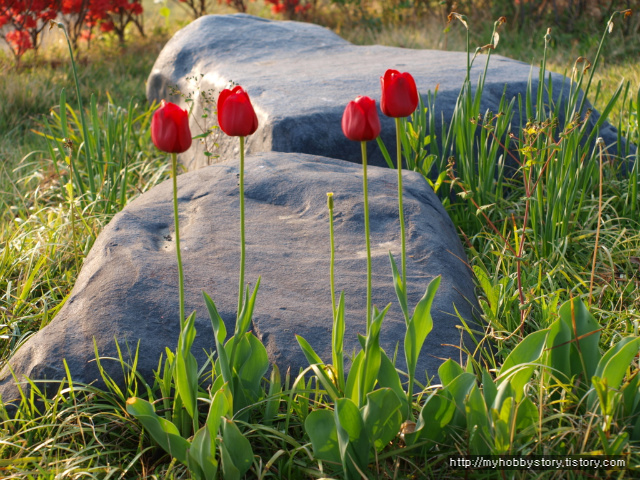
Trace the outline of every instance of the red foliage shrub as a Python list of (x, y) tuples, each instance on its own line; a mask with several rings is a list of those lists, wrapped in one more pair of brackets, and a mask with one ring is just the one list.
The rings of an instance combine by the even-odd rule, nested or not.
[(48, 25), (50, 20), (58, 20), (64, 23), (72, 44), (76, 46), (79, 39), (91, 40), (96, 27), (102, 32), (114, 32), (122, 43), (125, 39), (125, 28), (133, 22), (143, 36), (144, 34), (140, 17), (144, 10), (140, 0), (0, 0), (0, 27), (7, 32), (0, 32), (0, 37), (7, 43), (17, 62), (30, 49), (37, 50), (41, 43), (41, 33)]
[(0, 33), (0, 37), (7, 43), (17, 62), (27, 50), (32, 49), (37, 50), (41, 43), (41, 33), (51, 19), (56, 17), (59, 6), (58, 0), (0, 0), (0, 27), (8, 27), (6, 32)]

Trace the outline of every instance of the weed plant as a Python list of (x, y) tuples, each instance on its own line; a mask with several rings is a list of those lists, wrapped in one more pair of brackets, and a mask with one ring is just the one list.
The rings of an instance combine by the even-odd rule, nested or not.
[[(506, 99), (497, 113), (480, 112), (468, 81), (463, 86), (454, 118), (441, 137), (433, 139), (429, 100), (404, 126), (403, 151), (408, 167), (425, 173), (459, 228), (477, 281), (486, 335), (463, 365), (448, 359), (438, 371), (440, 385), (417, 386), (408, 398), (407, 374), (395, 370), (391, 353), (381, 351), (377, 339), (384, 312), (377, 312), (348, 375), (342, 367), (343, 296), (334, 301), (333, 358), (319, 359), (308, 342), (298, 339), (311, 365), (305, 372), (282, 373), (275, 365), (266, 381), (263, 362), (245, 367), (236, 351), (265, 348), (248, 332), (255, 295), (246, 295), (236, 330), (229, 339), (210, 298), (207, 302), (219, 354), (206, 366), (189, 366), (188, 382), (178, 372), (196, 332), (187, 318), (176, 350), (168, 348), (151, 383), (137, 376), (134, 362), (96, 357), (99, 362), (120, 361), (125, 384), (115, 382), (101, 369), (106, 389), (75, 383), (70, 376), (60, 384), (58, 394), (47, 400), (33, 382), (11, 416), (0, 403), (0, 473), (5, 478), (214, 478), (218, 465), (226, 478), (240, 478), (243, 471), (253, 478), (459, 478), (462, 471), (451, 468), (450, 456), (474, 454), (560, 455), (589, 454), (623, 455), (629, 467), (626, 471), (561, 471), (562, 478), (619, 477), (637, 474), (640, 434), (639, 316), (640, 300), (640, 238), (638, 220), (638, 154), (619, 149), (617, 161), (597, 142), (597, 129), (590, 134), (575, 89), (566, 105), (565, 117), (574, 122), (560, 127), (555, 121), (558, 111), (539, 104), (545, 84), (546, 49), (538, 88), (521, 101), (530, 121), (517, 130), (508, 123), (511, 99)], [(32, 153), (22, 162), (24, 174), (2, 198), (9, 213), (3, 217), (1, 271), (3, 364), (25, 338), (25, 333), (47, 324), (65, 299), (85, 252), (111, 215), (164, 176), (164, 162), (151, 149), (148, 129), (151, 110), (89, 102), (83, 114), (62, 96), (54, 115), (38, 129), (48, 141), (45, 153)], [(603, 119), (621, 102), (620, 124), (626, 140), (637, 140), (640, 94), (622, 84), (604, 100)], [(428, 335), (429, 299), (438, 294), (434, 283), (413, 315), (425, 314), (419, 335)], [(557, 471), (513, 471), (500, 474), (512, 478), (560, 478)], [(589, 89), (595, 79), (593, 71), (578, 73), (577, 84)], [(517, 170), (507, 176), (499, 170), (510, 154)], [(503, 478), (492, 472), (475, 471), (472, 478)], [(127, 164), (116, 167), (107, 157), (126, 156)], [(624, 173), (620, 167), (626, 156), (633, 160)], [(480, 348), (489, 341), (496, 350)]]

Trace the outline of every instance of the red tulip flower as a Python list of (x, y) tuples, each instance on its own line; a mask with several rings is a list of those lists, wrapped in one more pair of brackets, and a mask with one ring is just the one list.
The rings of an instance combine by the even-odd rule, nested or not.
[(411, 74), (404, 72), (404, 73), (390, 69), (385, 72), (384, 77), (380, 77), (382, 90), (381, 105), (381, 110), (386, 116), (396, 118), (409, 116), (414, 112), (418, 105), (418, 94), (415, 82)]
[(380, 133), (381, 129), (380, 121), (374, 100), (366, 96), (360, 96), (348, 104), (344, 112), (342, 119), (342, 129), (345, 136), (352, 141), (368, 141), (376, 139)]
[(182, 153), (189, 149), (192, 143), (192, 136), (190, 131), (187, 111), (170, 102), (166, 102), (162, 99), (161, 106), (153, 115), (151, 125), (151, 134), (153, 142), (158, 149), (168, 153)]
[(256, 114), (246, 91), (240, 86), (236, 86), (231, 90), (225, 89), (221, 92), (217, 102), (218, 116), (218, 124), (226, 135), (242, 137), (253, 134), (258, 129), (258, 120)]

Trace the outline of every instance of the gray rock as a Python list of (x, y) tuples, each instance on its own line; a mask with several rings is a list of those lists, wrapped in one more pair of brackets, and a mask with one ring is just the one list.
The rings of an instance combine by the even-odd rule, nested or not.
[[(243, 14), (201, 17), (178, 32), (162, 50), (148, 79), (147, 94), (149, 101), (169, 99), (186, 107), (183, 97), (172, 95), (174, 86), (184, 93), (193, 93), (195, 109), (191, 124), (194, 135), (213, 124), (213, 118), (202, 120), (198, 91), (207, 92), (216, 99), (219, 92), (231, 81), (241, 85), (248, 91), (258, 115), (260, 126), (257, 132), (248, 138), (248, 152), (274, 151), (306, 153), (360, 162), (359, 146), (342, 135), (340, 123), (346, 104), (359, 95), (367, 95), (380, 102), (380, 78), (388, 68), (411, 72), (423, 97), (437, 89), (435, 108), (437, 138), (441, 139), (441, 118), (449, 123), (466, 71), (466, 53), (408, 49), (382, 46), (354, 46), (324, 27), (298, 22), (271, 21)], [(488, 109), (497, 112), (504, 91), (508, 101), (520, 94), (524, 100), (530, 74), (536, 92), (539, 70), (528, 64), (492, 54), (481, 104), (482, 112)], [(201, 143), (194, 142), (194, 147), (180, 158), (191, 169), (208, 164)], [(237, 141), (220, 134), (216, 139), (220, 147), (214, 151), (224, 159), (237, 156)], [(381, 114), (383, 139), (390, 152), (395, 150), (395, 122)], [(555, 100), (569, 83), (562, 75), (552, 74)], [(609, 145), (617, 141), (616, 130), (607, 123), (599, 133)], [(485, 57), (476, 58), (472, 72), (473, 86), (484, 69)], [(372, 164), (385, 165), (382, 155), (375, 149), (370, 160)], [(516, 110), (514, 123), (526, 122)], [(197, 78), (199, 87), (186, 77)]]
[[(325, 361), (331, 362), (330, 346), (332, 321), (329, 279), (329, 229), (326, 192), (335, 193), (336, 289), (346, 295), (346, 317), (345, 354), (359, 349), (356, 333), (365, 333), (366, 266), (361, 166), (340, 160), (304, 155), (273, 152), (253, 155), (246, 160), (247, 281), (254, 283), (261, 276), (252, 329), (267, 347), (270, 359), (284, 371), (290, 365), (294, 374), (307, 364), (293, 334), (303, 335)], [(115, 336), (125, 352), (140, 342), (139, 372), (150, 381), (165, 347), (175, 348), (179, 332), (178, 277), (173, 226), (171, 181), (165, 182), (133, 201), (106, 226), (86, 259), (69, 300), (49, 325), (31, 337), (8, 362), (20, 379), (24, 374), (34, 380), (64, 378), (63, 358), (76, 382), (92, 382), (99, 378), (94, 358), (94, 339), (101, 356), (116, 357)], [(178, 177), (182, 253), (186, 283), (186, 311), (197, 310), (197, 336), (193, 350), (202, 366), (206, 352), (214, 349), (213, 335), (201, 292), (206, 291), (214, 299), (230, 333), (234, 329), (239, 267), (239, 196), (237, 184), (238, 161), (229, 161), (182, 175)], [(459, 358), (460, 332), (454, 306), (469, 323), (475, 303), (472, 276), (453, 224), (435, 195), (420, 174), (406, 171), (404, 178), (408, 247), (408, 282), (411, 313), (432, 277), (443, 275), (433, 308), (434, 327), (422, 352), (418, 381), (435, 374), (443, 358)], [(404, 368), (403, 354), (404, 322), (395, 298), (388, 255), (390, 249), (399, 263), (400, 245), (395, 172), (387, 168), (370, 167), (369, 179), (373, 265), (373, 302), (381, 308), (393, 302), (382, 328), (381, 343), (390, 355), (399, 343), (398, 367)], [(18, 395), (7, 366), (0, 373), (0, 393), (5, 402)], [(118, 363), (104, 360), (108, 372), (116, 378), (123, 376)]]

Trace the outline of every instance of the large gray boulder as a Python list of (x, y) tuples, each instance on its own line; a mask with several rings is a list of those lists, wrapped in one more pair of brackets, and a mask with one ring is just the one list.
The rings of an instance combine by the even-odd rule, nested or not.
[[(201, 100), (205, 97), (216, 99), (220, 91), (232, 81), (243, 86), (248, 92), (257, 112), (260, 128), (249, 138), (247, 147), (250, 152), (272, 151), (307, 153), (358, 162), (360, 158), (359, 146), (342, 135), (340, 123), (346, 104), (359, 95), (367, 95), (380, 102), (380, 78), (388, 68), (411, 72), (423, 97), (437, 89), (435, 108), (437, 138), (442, 139), (441, 120), (449, 122), (466, 73), (467, 53), (409, 49), (380, 46), (355, 46), (327, 29), (316, 25), (297, 22), (272, 21), (244, 14), (204, 16), (177, 32), (162, 50), (148, 79), (147, 94), (149, 101), (169, 99), (185, 107), (195, 106), (192, 124), (194, 135), (215, 124), (214, 107), (209, 103), (209, 118), (202, 119)], [(481, 104), (482, 110), (498, 111), (503, 92), (508, 101), (519, 96), (524, 100), (530, 75), (534, 93), (537, 89), (539, 70), (528, 64), (492, 54)], [(203, 144), (195, 141), (192, 149), (180, 158), (190, 170), (210, 163), (203, 154)], [(392, 153), (395, 144), (394, 121), (381, 115), (383, 140)], [(237, 140), (221, 135), (215, 139), (220, 145), (212, 152), (223, 157), (237, 150)], [(554, 99), (558, 99), (564, 83), (566, 99), (569, 81), (560, 75), (552, 73)], [(599, 133), (609, 145), (617, 141), (615, 129), (606, 123)], [(485, 56), (477, 58), (472, 69), (472, 84), (476, 85), (478, 76), (484, 71)], [(372, 154), (371, 164), (386, 164), (377, 148)], [(520, 117), (516, 103), (514, 127), (527, 119)], [(175, 93), (175, 87), (185, 95), (191, 94), (192, 104)], [(598, 118), (595, 112), (590, 122)]]
[[(357, 333), (365, 333), (366, 266), (361, 166), (350, 162), (307, 155), (270, 152), (246, 158), (247, 281), (254, 283), (261, 276), (252, 329), (265, 345), (271, 358), (283, 371), (290, 366), (293, 373), (308, 365), (293, 335), (303, 335), (325, 361), (331, 362), (330, 348), (332, 320), (329, 279), (329, 229), (326, 192), (335, 193), (336, 289), (346, 294), (346, 317), (345, 354), (359, 349)], [(179, 332), (178, 279), (173, 221), (171, 181), (166, 181), (132, 202), (105, 227), (85, 261), (70, 298), (50, 324), (30, 338), (8, 362), (19, 379), (24, 375), (34, 380), (64, 378), (64, 358), (75, 382), (91, 382), (100, 378), (94, 360), (94, 340), (102, 357), (117, 357), (115, 336), (127, 357), (126, 341), (133, 351), (140, 341), (139, 372), (150, 381), (165, 347), (175, 348)], [(197, 336), (192, 350), (201, 363), (214, 348), (212, 330), (202, 296), (204, 290), (214, 299), (230, 333), (235, 325), (239, 264), (239, 224), (238, 161), (234, 159), (178, 176), (181, 242), (185, 276), (187, 313), (197, 310)], [(435, 194), (419, 173), (404, 173), (405, 207), (408, 241), (408, 287), (411, 312), (432, 278), (440, 274), (443, 278), (432, 309), (434, 327), (422, 351), (418, 381), (434, 375), (443, 358), (459, 358), (460, 330), (454, 307), (467, 322), (472, 322), (475, 299), (471, 272), (452, 223)], [(393, 302), (382, 328), (381, 343), (390, 355), (399, 344), (398, 366), (404, 369), (403, 350), (404, 321), (394, 293), (388, 256), (390, 250), (399, 263), (400, 241), (394, 170), (371, 167), (369, 172), (374, 304), (381, 308)], [(0, 373), (0, 393), (5, 403), (18, 394), (7, 366)], [(103, 361), (113, 378), (121, 378), (120, 365), (112, 361)]]

